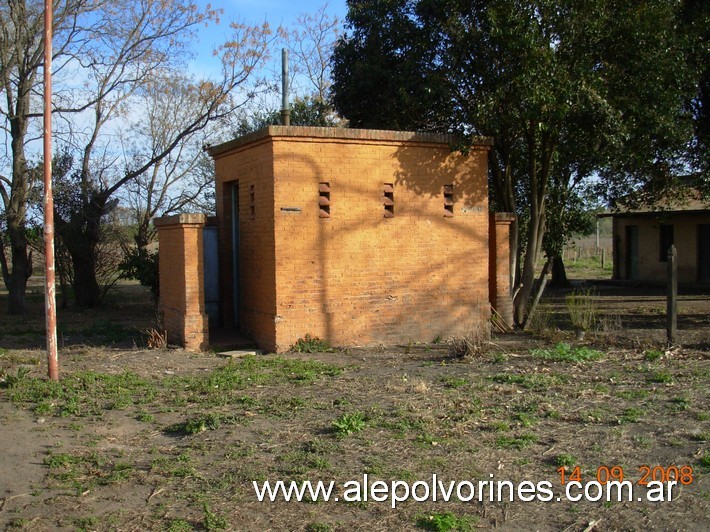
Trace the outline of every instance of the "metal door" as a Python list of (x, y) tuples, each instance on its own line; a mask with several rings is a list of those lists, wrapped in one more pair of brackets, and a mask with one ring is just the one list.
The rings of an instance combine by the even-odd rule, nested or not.
[(203, 250), (204, 272), (205, 309), (209, 319), (209, 327), (216, 327), (219, 323), (219, 289), (218, 244), (218, 234), (217, 227), (205, 227), (203, 230)]

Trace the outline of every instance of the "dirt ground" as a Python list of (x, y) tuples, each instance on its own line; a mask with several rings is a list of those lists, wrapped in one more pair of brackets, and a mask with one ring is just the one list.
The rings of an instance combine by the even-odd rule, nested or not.
[[(101, 313), (64, 313), (64, 342), (60, 353), (62, 384), (48, 384), (38, 316), (15, 322), (0, 312), (0, 528), (34, 530), (469, 530), (481, 528), (508, 530), (709, 530), (710, 522), (710, 295), (697, 291), (681, 294), (680, 347), (664, 348), (665, 304), (661, 291), (600, 284), (593, 294), (600, 310), (599, 325), (576, 343), (564, 312), (564, 293), (551, 293), (544, 303), (536, 334), (497, 335), (478, 356), (455, 358), (446, 342), (226, 359), (214, 353), (192, 354), (179, 349), (147, 350), (138, 331), (151, 319), (150, 305), (131, 286)], [(554, 493), (551, 501), (451, 501), (401, 502), (393, 509), (390, 502), (356, 501), (258, 502), (251, 481), (334, 481), (341, 500), (348, 480), (431, 482), (434, 474), (443, 482), (480, 481), (549, 482)], [(608, 471), (634, 483), (632, 501), (573, 502), (565, 500), (561, 474), (589, 482)], [(646, 474), (681, 479), (668, 502), (639, 501), (647, 492), (639, 483)]]

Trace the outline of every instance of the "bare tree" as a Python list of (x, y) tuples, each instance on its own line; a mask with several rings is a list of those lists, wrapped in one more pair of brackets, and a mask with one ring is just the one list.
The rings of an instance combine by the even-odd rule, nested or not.
[[(4, 235), (0, 240), (0, 266), (5, 284), (9, 292), (9, 312), (14, 315), (25, 311), (25, 293), (27, 281), (32, 273), (32, 254), (26, 238), (27, 212), (30, 201), (36, 190), (39, 174), (28, 164), (27, 145), (40, 134), (34, 127), (34, 120), (41, 116), (37, 91), (43, 65), (44, 39), (43, 2), (39, 0), (9, 0), (0, 5), (0, 103), (1, 130), (4, 134), (5, 162), (0, 170), (1, 226)], [(80, 20), (94, 12), (101, 3), (90, 0), (59, 0), (54, 3), (54, 55), (57, 60), (56, 67), (59, 71), (66, 62), (80, 53), (85, 43), (86, 33), (80, 27)]]
[[(77, 167), (70, 176), (75, 192), (69, 205), (58, 205), (56, 218), (57, 230), (72, 257), (77, 304), (88, 307), (96, 305), (100, 294), (96, 279), (95, 256), (101, 233), (101, 218), (116, 205), (116, 198), (126, 185), (160, 165), (179, 147), (214, 121), (228, 114), (249, 96), (238, 99), (235, 91), (246, 83), (267, 53), (270, 31), (267, 25), (254, 27), (233, 23), (231, 39), (215, 51), (221, 66), (220, 75), (214, 79), (181, 78), (182, 89), (192, 98), (191, 112), (174, 117), (176, 127), (152, 150), (129, 158), (127, 152), (117, 149), (117, 140), (129, 120), (140, 90), (159, 80), (181, 76), (198, 25), (217, 22), (219, 13), (209, 8), (201, 9), (188, 0), (65, 0), (59, 2), (57, 13), (58, 34), (54, 109), (60, 120), (56, 121), (67, 144), (75, 155)], [(11, 0), (0, 9), (3, 89), (8, 101), (3, 113), (11, 147), (12, 175), (2, 178), (4, 214), (12, 250), (12, 270), (8, 267), (3, 246), (1, 256), (5, 282), (11, 292), (11, 312), (23, 312), (26, 282), (31, 272), (31, 258), (27, 250), (24, 229), (30, 191), (35, 181), (27, 170), (25, 151), (31, 140), (28, 133), (32, 120), (38, 116), (31, 108), (38, 95), (38, 73), (41, 66), (42, 4), (40, 0)]]
[[(183, 211), (190, 206), (202, 209), (204, 205), (204, 198), (214, 183), (213, 170), (202, 147), (211, 139), (210, 131), (204, 131), (182, 140), (168, 155), (145, 172), (127, 183), (122, 195), (130, 206), (136, 229), (134, 238), (138, 248), (145, 248), (153, 239), (155, 233), (151, 226), (152, 217)], [(144, 112), (131, 128), (129, 150), (132, 160), (137, 161), (149, 158), (151, 154), (163, 151), (183, 125), (194, 113), (200, 104), (186, 79), (180, 76), (160, 80), (147, 84), (140, 89), (140, 97), (144, 103)]]
[(292, 81), (297, 93), (293, 103), (291, 122), (296, 125), (343, 126), (346, 122), (339, 117), (330, 102), (330, 94), (332, 82), (332, 57), (336, 42), (341, 35), (341, 21), (336, 17), (328, 14), (329, 3), (325, 3), (313, 13), (300, 13), (291, 29), (283, 32), (282, 36), (290, 55), (292, 66)]
[(312, 14), (306, 13), (299, 14), (292, 29), (285, 34), (285, 40), (292, 59), (294, 74), (303, 76), (307, 80), (308, 86), (306, 92), (314, 95), (315, 99), (322, 102), (327, 101), (332, 83), (331, 66), (331, 59), (336, 42), (340, 35), (341, 22), (338, 18), (327, 13), (329, 5), (325, 3)]

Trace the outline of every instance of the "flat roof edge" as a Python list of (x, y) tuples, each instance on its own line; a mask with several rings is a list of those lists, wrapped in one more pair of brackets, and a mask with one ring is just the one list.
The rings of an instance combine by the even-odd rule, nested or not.
[[(243, 136), (214, 146), (210, 146), (206, 148), (209, 154), (213, 157), (254, 142), (270, 137), (285, 137), (298, 138), (313, 137), (321, 139), (346, 140), (361, 140), (395, 142), (417, 142), (454, 145), (459, 140), (455, 135), (434, 133), (385, 130), (359, 129), (324, 127), (290, 126), (268, 126)], [(489, 147), (493, 146), (493, 139), (489, 137), (474, 137), (471, 142), (471, 147), (480, 146)]]
[(710, 214), (710, 209), (691, 209), (687, 210), (677, 209), (670, 209), (662, 210), (649, 211), (622, 211), (610, 213), (602, 213), (597, 215), (598, 218), (606, 218), (611, 217), (624, 218), (647, 217), (660, 217), (670, 215), (695, 215), (706, 216)]

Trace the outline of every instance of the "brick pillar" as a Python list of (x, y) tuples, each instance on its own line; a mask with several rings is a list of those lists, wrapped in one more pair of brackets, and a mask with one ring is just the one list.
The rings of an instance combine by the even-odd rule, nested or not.
[(489, 238), (489, 298), (492, 306), (509, 326), (513, 326), (513, 305), (510, 286), (510, 226), (516, 217), (510, 213), (490, 213)]
[(154, 219), (154, 224), (158, 230), (159, 238), (159, 266), (160, 288), (159, 311), (168, 334), (168, 342), (177, 343), (192, 351), (199, 351), (207, 348), (209, 343), (208, 318), (205, 309), (203, 255), (203, 230), (206, 217), (202, 214), (183, 214)]

